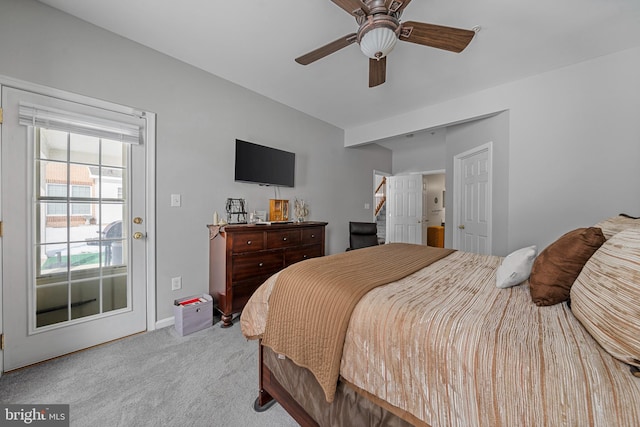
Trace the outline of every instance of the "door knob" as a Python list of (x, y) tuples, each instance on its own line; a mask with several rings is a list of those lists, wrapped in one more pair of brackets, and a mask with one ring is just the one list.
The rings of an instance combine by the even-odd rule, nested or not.
[(141, 224), (143, 221), (141, 217), (136, 217), (133, 219), (133, 223), (136, 224)]
[(144, 236), (142, 232), (136, 232), (133, 234), (133, 238), (137, 240), (142, 238)]
[(460, 229), (465, 229), (465, 225), (463, 224), (462, 224), (457, 227)]

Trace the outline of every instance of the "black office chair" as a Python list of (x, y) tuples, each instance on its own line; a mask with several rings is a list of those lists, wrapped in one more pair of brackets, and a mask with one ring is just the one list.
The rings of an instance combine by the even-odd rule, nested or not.
[(379, 244), (377, 233), (377, 227), (376, 223), (364, 222), (349, 222), (349, 242), (350, 246), (346, 250), (352, 250), (366, 247), (375, 246)]

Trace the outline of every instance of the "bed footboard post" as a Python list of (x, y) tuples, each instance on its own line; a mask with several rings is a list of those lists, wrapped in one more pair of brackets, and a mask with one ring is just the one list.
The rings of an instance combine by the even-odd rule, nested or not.
[(263, 351), (263, 347), (260, 339), (258, 343), (259, 347), (259, 392), (258, 396), (254, 402), (254, 410), (257, 412), (262, 412), (268, 410), (276, 402), (271, 395), (264, 390), (264, 382), (269, 380), (265, 377), (268, 371), (264, 369)]

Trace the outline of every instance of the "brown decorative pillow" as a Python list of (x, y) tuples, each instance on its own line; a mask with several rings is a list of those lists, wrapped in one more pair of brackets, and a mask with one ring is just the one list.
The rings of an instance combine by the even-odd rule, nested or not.
[(534, 303), (539, 306), (547, 306), (560, 303), (569, 299), (571, 286), (580, 273), (584, 265), (598, 248), (605, 242), (605, 238), (600, 228), (590, 227), (588, 228), (580, 228), (567, 233), (543, 250), (534, 262), (530, 277), (530, 292)]

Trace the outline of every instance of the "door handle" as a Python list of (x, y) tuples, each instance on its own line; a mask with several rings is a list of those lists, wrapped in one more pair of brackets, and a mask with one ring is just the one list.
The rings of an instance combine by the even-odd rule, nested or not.
[(463, 224), (462, 224), (457, 227), (460, 229), (465, 229), (465, 225)]
[(137, 240), (141, 239), (145, 236), (144, 235), (142, 232), (136, 232), (133, 234), (133, 238)]
[(134, 218), (133, 219), (133, 223), (136, 224), (142, 224), (143, 221), (141, 217), (136, 217)]

